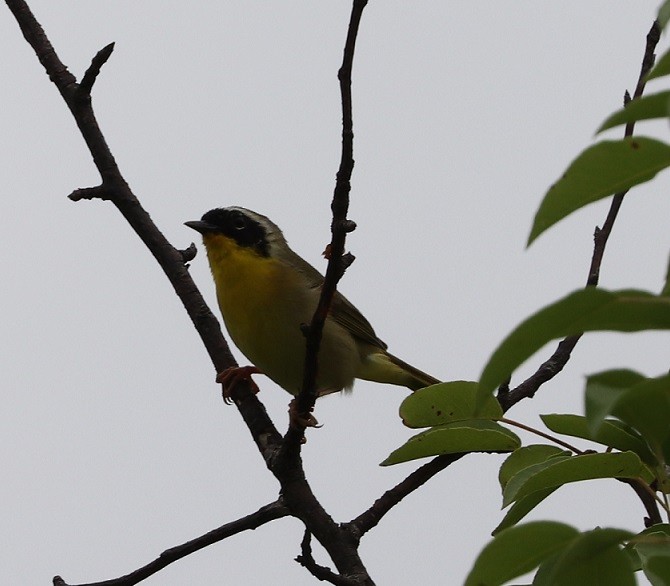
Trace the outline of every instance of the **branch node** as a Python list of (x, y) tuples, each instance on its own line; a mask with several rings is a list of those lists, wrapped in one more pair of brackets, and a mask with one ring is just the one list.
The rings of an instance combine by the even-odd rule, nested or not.
[(75, 189), (68, 197), (70, 200), (76, 202), (82, 200), (90, 200), (95, 199), (108, 200), (112, 200), (112, 192), (102, 185), (86, 188)]
[(191, 261), (196, 257), (197, 253), (197, 249), (193, 241), (187, 248), (182, 250), (177, 250), (181, 256), (184, 263), (187, 263)]
[(511, 376), (508, 376), (500, 385), (498, 389), (498, 397), (507, 396), (510, 392), (510, 388)]
[(115, 43), (112, 42), (99, 51), (93, 58), (89, 67), (86, 71), (79, 85), (78, 86), (77, 93), (79, 97), (90, 97), (92, 88), (100, 72), (102, 67), (109, 59), (114, 49)]
[(347, 533), (349, 538), (354, 546), (357, 547), (360, 543), (363, 533), (358, 525), (355, 522), (351, 521), (349, 522), (340, 524), (340, 528)]
[(337, 586), (353, 586), (360, 585), (361, 581), (356, 579), (340, 575), (335, 573), (327, 567), (317, 564), (313, 558), (311, 546), (311, 533), (306, 529), (301, 545), (301, 554), (294, 559), (305, 568), (315, 577), (321, 581), (326, 581)]
[(350, 233), (354, 231), (357, 227), (357, 223), (353, 221), (348, 219), (345, 219), (338, 222), (338, 227), (346, 233)]
[(353, 254), (352, 254), (348, 252), (343, 255), (342, 254), (341, 260), (342, 264), (341, 269), (342, 273), (343, 273), (352, 265), (356, 258)]

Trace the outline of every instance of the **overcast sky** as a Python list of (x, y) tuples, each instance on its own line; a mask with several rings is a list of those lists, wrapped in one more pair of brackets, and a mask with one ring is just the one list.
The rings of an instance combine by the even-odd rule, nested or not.
[[(0, 552), (3, 584), (46, 585), (56, 573), (72, 583), (112, 579), (154, 559), (161, 551), (249, 513), (276, 498), (278, 485), (265, 468), (236, 409), (223, 404), (210, 362), (188, 318), (156, 263), (113, 206), (100, 201), (72, 203), (65, 197), (75, 188), (96, 185), (100, 180), (68, 110), (22, 36), (8, 8), (0, 7), (0, 125), (2, 270), (0, 364), (4, 382), (0, 418), (0, 523), (5, 540)], [(476, 380), (495, 346), (524, 317), (585, 283), (594, 227), (606, 217), (607, 201), (592, 205), (551, 229), (527, 251), (524, 246), (536, 208), (548, 187), (592, 138), (599, 123), (621, 104), (624, 89), (633, 89), (658, 0), (469, 1), (371, 1), (363, 16), (353, 70), (355, 160), (350, 216), (358, 225), (347, 246), (357, 258), (340, 287), (365, 314), (393, 353), (440, 378)], [(79, 79), (97, 50), (114, 40), (117, 48), (95, 86), (93, 106), (126, 180), (173, 245), (184, 248), (198, 236), (182, 224), (215, 206), (241, 205), (269, 216), (281, 227), (293, 248), (321, 270), (326, 266), (320, 254), (329, 239), (329, 208), (339, 156), (341, 116), (337, 78), (350, 7), (350, 1), (211, 2), (30, 0), (30, 4), (63, 61)], [(400, 505), (362, 542), (361, 557), (377, 584), (460, 584), (503, 514), (497, 472), (503, 456), (472, 455), (452, 466)], [(308, 477), (319, 499), (337, 521), (348, 521), (418, 466), (416, 462), (383, 469), (377, 464), (411, 435), (396, 415), (406, 390), (360, 381), (350, 397), (332, 396), (318, 401), (316, 415), (325, 427), (311, 431), (303, 453)], [(314, 584), (315, 580), (295, 562), (303, 527), (296, 519), (284, 519), (200, 551), (145, 581), (145, 585)], [(659, 292), (670, 251), (668, 176), (628, 195), (603, 262), (601, 284), (608, 288), (636, 287)], [(540, 413), (580, 412), (584, 375), (622, 365), (655, 376), (667, 370), (669, 334), (588, 335), (580, 342), (565, 372), (509, 415), (534, 426)], [(598, 525), (641, 530), (644, 511), (629, 488), (612, 480), (559, 489), (529, 518), (563, 520), (586, 530)], [(286, 429), (288, 395), (260, 376), (261, 398), (280, 430)], [(198, 254), (190, 270), (212, 308), (217, 307), (205, 255)], [(517, 383), (549, 353), (549, 347), (513, 376)], [(666, 126), (645, 124), (637, 130), (667, 139)], [(662, 79), (648, 90), (668, 87)]]

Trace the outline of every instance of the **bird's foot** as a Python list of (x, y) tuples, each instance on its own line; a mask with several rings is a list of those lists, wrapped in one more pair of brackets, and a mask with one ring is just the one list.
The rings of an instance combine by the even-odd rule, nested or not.
[(242, 367), (230, 367), (219, 373), (216, 378), (216, 382), (222, 384), (223, 388), (223, 398), (226, 403), (232, 402), (231, 393), (235, 386), (242, 381), (247, 381), (253, 391), (256, 395), (260, 390), (251, 377), (252, 374), (262, 374), (260, 370), (254, 366), (244, 366)]
[(311, 413), (299, 413), (295, 397), (289, 404), (289, 422), (290, 426), (304, 429), (310, 427), (321, 427), (319, 424), (317, 419)]

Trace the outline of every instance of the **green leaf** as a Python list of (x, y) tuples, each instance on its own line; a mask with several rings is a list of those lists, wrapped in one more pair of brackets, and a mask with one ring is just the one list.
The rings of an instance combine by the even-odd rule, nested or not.
[(601, 478), (636, 478), (643, 474), (644, 467), (638, 456), (632, 452), (608, 453), (585, 454), (568, 458), (557, 457), (549, 461), (526, 468), (510, 479), (503, 492), (503, 507), (538, 490), (558, 487), (568, 483)]
[[(557, 455), (552, 458), (527, 466), (520, 470), (513, 476), (508, 481), (503, 489), (503, 508), (507, 507), (510, 503), (505, 501), (505, 493), (513, 480), (512, 488), (517, 487), (522, 485), (530, 479), (546, 469), (553, 467), (558, 462), (571, 459), (571, 455)], [(550, 488), (554, 491), (558, 486), (552, 487), (545, 487), (545, 490)], [(522, 500), (526, 496), (522, 496), (516, 500)], [(535, 494), (532, 490), (528, 495)], [(538, 491), (544, 490), (539, 487)]]
[(453, 381), (434, 385), (418, 390), (407, 397), (400, 406), (400, 415), (405, 425), (412, 428), (431, 427), (453, 422), (476, 418), (497, 420), (504, 414), (498, 402), (491, 395), (475, 418), (475, 405), (478, 383), (469, 381)]
[(613, 405), (626, 390), (647, 379), (643, 375), (631, 370), (618, 369), (598, 373), (587, 377), (585, 392), (585, 413), (589, 428), (593, 434), (597, 434), (605, 419), (611, 415)]
[(601, 125), (595, 133), (599, 133), (607, 129), (623, 124), (635, 121), (658, 118), (664, 118), (668, 117), (670, 108), (670, 91), (665, 91), (660, 93), (634, 99), (621, 109), (609, 116)]
[(615, 420), (603, 420), (597, 432), (593, 433), (588, 424), (586, 417), (572, 414), (548, 414), (539, 416), (549, 429), (557, 433), (585, 439), (622, 451), (634, 451), (645, 463), (656, 465), (657, 461), (644, 440), (635, 431)]
[(654, 139), (643, 137), (630, 137), (619, 141), (604, 141), (590, 147), (581, 153), (570, 165), (563, 175), (547, 192), (536, 214), (528, 241), (528, 246), (544, 231), (573, 212), (586, 205), (652, 179), (657, 173), (670, 165), (670, 146)]
[(655, 296), (647, 292), (633, 290), (612, 292), (594, 288), (588, 288), (570, 294), (562, 299), (544, 308), (520, 324), (497, 348), (483, 370), (478, 391), (478, 405), (483, 404), (492, 391), (509, 376), (525, 360), (551, 340), (583, 332), (600, 330), (629, 332), (653, 329), (670, 329), (670, 297)]
[(539, 490), (534, 492), (512, 504), (503, 519), (496, 528), (492, 531), (492, 535), (496, 535), (505, 529), (514, 525), (517, 523), (539, 504), (555, 491), (558, 488), (549, 488), (551, 489)]
[[(663, 539), (670, 539), (670, 524), (666, 523), (659, 523), (645, 529), (632, 538), (630, 541), (633, 545), (637, 544), (639, 542), (644, 542), (648, 541), (647, 536), (652, 535), (656, 533), (661, 533), (665, 536)], [(654, 541), (656, 538), (654, 536)]]
[(468, 452), (509, 452), (519, 447), (521, 443), (518, 437), (513, 432), (494, 422), (486, 420), (468, 420), (448, 424), (430, 429), (412, 437), (402, 446), (391, 453), (380, 465), (390, 465), (430, 456)]
[(509, 528), (501, 532), (487, 544), (479, 555), (465, 582), (465, 586), (494, 586), (501, 585), (514, 578), (532, 570), (545, 559), (571, 542), (579, 534), (575, 528), (561, 523), (545, 521), (539, 521)]
[(636, 549), (641, 559), (643, 572), (649, 580), (653, 586), (666, 586), (670, 585), (670, 541), (666, 540), (665, 543), (656, 546), (640, 544)]
[(503, 490), (510, 479), (520, 471), (531, 466), (547, 461), (552, 458), (559, 456), (570, 457), (571, 453), (555, 446), (539, 444), (520, 447), (508, 456), (501, 466), (499, 472), (499, 481)]
[(670, 460), (670, 403), (670, 374), (655, 378), (646, 378), (632, 371), (609, 371), (588, 377), (585, 394), (586, 412), (590, 430), (598, 434), (609, 416), (614, 416), (638, 432), (648, 445), (652, 446), (653, 460), (648, 455), (638, 451), (645, 461), (654, 465), (658, 464), (658, 458), (665, 447), (665, 459)]
[(630, 532), (618, 529), (597, 529), (580, 534), (575, 538), (560, 552), (541, 566), (536, 575), (533, 586), (573, 586), (578, 585), (601, 586), (635, 586), (636, 583), (632, 567), (626, 554), (620, 549), (619, 544), (632, 536)]
[[(661, 451), (662, 447), (670, 439), (670, 374), (660, 377), (643, 381), (624, 391), (618, 398), (612, 407), (612, 414), (639, 431), (644, 438), (652, 445), (657, 453)], [(666, 454), (666, 459), (670, 460), (670, 454)]]
[(653, 586), (666, 586), (670, 585), (670, 525), (666, 524), (658, 524), (647, 529), (634, 538), (629, 544), (639, 556), (644, 573)]

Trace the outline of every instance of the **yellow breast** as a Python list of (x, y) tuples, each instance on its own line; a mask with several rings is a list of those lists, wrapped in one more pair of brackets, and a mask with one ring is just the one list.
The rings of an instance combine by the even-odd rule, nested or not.
[[(317, 304), (319, 292), (309, 287), (298, 272), (274, 259), (259, 255), (253, 249), (241, 247), (231, 239), (219, 234), (211, 234), (204, 237), (211, 269), (216, 285), (218, 302), (227, 330), (237, 346), (254, 365), (290, 393), (297, 394), (301, 388), (305, 349), (305, 339), (299, 327), (304, 323), (309, 323)], [(325, 393), (351, 386), (359, 360), (357, 350), (352, 337), (338, 325), (328, 319), (325, 329), (319, 360), (319, 375), (317, 383)]]
[(217, 299), (227, 328), (236, 343), (245, 354), (258, 336), (257, 327), (271, 300), (276, 297), (279, 273), (277, 261), (258, 255), (254, 250), (238, 246), (235, 242), (223, 235), (206, 235), (205, 242), (209, 261), (217, 291)]

